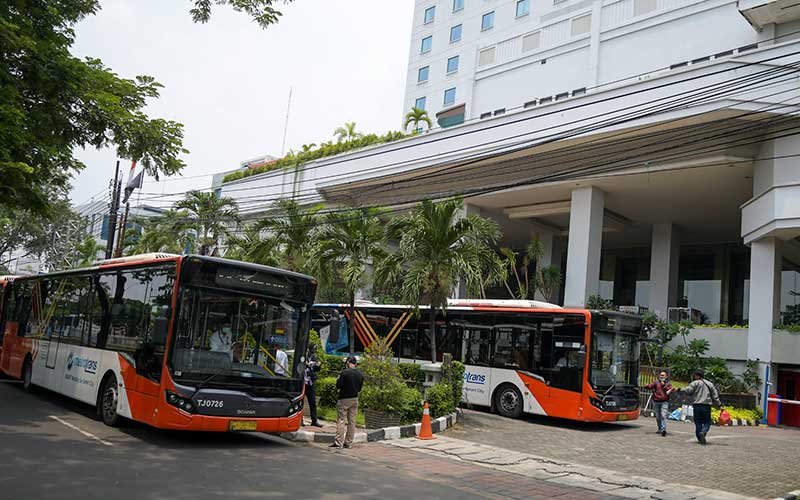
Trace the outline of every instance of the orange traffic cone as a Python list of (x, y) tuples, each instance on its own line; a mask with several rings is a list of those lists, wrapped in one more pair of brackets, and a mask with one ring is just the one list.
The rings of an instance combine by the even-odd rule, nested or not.
[(423, 413), (419, 435), (418, 434), (417, 438), (423, 440), (427, 440), (436, 439), (432, 432), (432, 428), (430, 416), (428, 403), (424, 401)]

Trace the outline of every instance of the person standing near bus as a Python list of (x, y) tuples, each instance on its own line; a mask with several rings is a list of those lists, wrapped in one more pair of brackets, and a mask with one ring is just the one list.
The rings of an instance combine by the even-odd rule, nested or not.
[(717, 406), (721, 405), (718, 392), (714, 384), (704, 379), (704, 373), (702, 369), (699, 369), (694, 372), (694, 381), (684, 388), (677, 390), (685, 393), (691, 397), (690, 403), (693, 407), (693, 416), (696, 429), (696, 437), (699, 443), (703, 445), (707, 443), (706, 437), (710, 429), (711, 423), (711, 405)]
[(669, 410), (669, 396), (674, 390), (668, 379), (667, 371), (661, 371), (657, 379), (643, 388), (653, 391), (653, 395), (654, 409), (659, 433), (663, 436), (666, 436), (667, 432), (666, 430)]
[(355, 356), (349, 355), (346, 361), (346, 369), (342, 370), (337, 380), (337, 387), (339, 390), (339, 395), (337, 405), (337, 427), (336, 436), (334, 442), (330, 447), (337, 448), (351, 448), (355, 432), (355, 423), (358, 406), (358, 396), (363, 384), (363, 374), (356, 368), (357, 362)]
[(311, 421), (311, 426), (320, 427), (317, 417), (317, 411), (315, 389), (315, 382), (317, 378), (317, 374), (322, 364), (316, 354), (317, 346), (314, 342), (308, 346), (308, 351), (306, 363), (306, 368), (304, 373), (305, 393), (309, 405)]

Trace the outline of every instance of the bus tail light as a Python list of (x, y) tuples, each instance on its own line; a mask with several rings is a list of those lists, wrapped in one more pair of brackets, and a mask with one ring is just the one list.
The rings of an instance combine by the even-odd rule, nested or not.
[(194, 403), (190, 400), (181, 396), (178, 394), (170, 391), (166, 391), (166, 399), (169, 404), (178, 408), (188, 413), (193, 413), (195, 409)]

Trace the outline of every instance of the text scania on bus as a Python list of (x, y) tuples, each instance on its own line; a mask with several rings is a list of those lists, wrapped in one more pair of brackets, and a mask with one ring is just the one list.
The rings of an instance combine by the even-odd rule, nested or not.
[(32, 276), (2, 279), (2, 320), (0, 324), (0, 371), (23, 380), (23, 387), (41, 386), (96, 406), (99, 414), (109, 426), (125, 416), (160, 428), (217, 431), (253, 431), (280, 432), (298, 430), (302, 419), (304, 354), (307, 343), (311, 308), (317, 282), (308, 276), (273, 268), (211, 257), (150, 254), (105, 261), (91, 268)]
[[(514, 417), (529, 413), (586, 421), (610, 421), (636, 419), (639, 414), (638, 381), (640, 339), (642, 327), (640, 318), (616, 312), (570, 309), (535, 301), (503, 300), (452, 300), (448, 306), (446, 315), (439, 313), (436, 318), (436, 342), (439, 356), (446, 351), (465, 364), (463, 402), (492, 408), (502, 415)], [(354, 325), (356, 351), (363, 350), (375, 336), (385, 336), (389, 341), (399, 362), (430, 362), (430, 326), (428, 313), (416, 314), (410, 306), (361, 304), (356, 307)], [(335, 304), (316, 304), (312, 324), (326, 339), (326, 350), (333, 353), (348, 347), (349, 306)]]

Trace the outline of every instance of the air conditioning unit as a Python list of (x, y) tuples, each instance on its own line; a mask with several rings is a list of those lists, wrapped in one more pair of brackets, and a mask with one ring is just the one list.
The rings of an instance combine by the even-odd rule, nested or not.
[(668, 310), (668, 323), (678, 323), (687, 321), (693, 324), (701, 324), (703, 323), (701, 311), (693, 308), (683, 307), (670, 307)]

